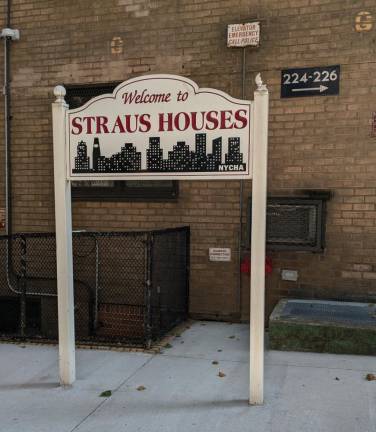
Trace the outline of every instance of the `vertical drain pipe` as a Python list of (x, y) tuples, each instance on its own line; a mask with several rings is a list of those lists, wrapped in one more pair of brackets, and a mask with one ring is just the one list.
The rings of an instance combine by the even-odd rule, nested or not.
[(5, 228), (7, 236), (12, 234), (12, 208), (11, 185), (11, 126), (10, 128), (11, 114), (10, 79), (10, 59), (11, 43), (12, 37), (10, 33), (4, 30), (10, 30), (11, 24), (11, 0), (7, 0), (7, 8), (6, 23), (7, 29), (2, 30), (2, 36), (4, 39), (4, 85), (3, 89), (4, 99), (4, 141), (5, 149), (5, 198), (6, 214)]
[(11, 260), (12, 246), (9, 238), (12, 234), (12, 196), (11, 192), (12, 188), (11, 181), (11, 120), (11, 106), (10, 83), (10, 63), (11, 41), (19, 40), (19, 31), (17, 30), (11, 29), (11, 14), (12, 4), (11, 0), (7, 0), (6, 25), (8, 26), (1, 31), (0, 38), (4, 38), (4, 83), (3, 87), (4, 103), (4, 130), (5, 164), (5, 229), (7, 237), (7, 244), (6, 272), (8, 285), (11, 290), (18, 292), (12, 287), (9, 276), (11, 265)]

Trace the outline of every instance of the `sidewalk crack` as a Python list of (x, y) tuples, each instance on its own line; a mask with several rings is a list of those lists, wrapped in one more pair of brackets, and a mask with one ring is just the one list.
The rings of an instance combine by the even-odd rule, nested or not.
[[(130, 375), (125, 379), (113, 390), (112, 389), (112, 394), (113, 395), (129, 380), (145, 366), (152, 361), (152, 359), (157, 355), (155, 354), (149, 358)], [(111, 399), (112, 396), (111, 397), (107, 398), (102, 401), (77, 424), (68, 432), (74, 432), (91, 416), (100, 408), (107, 402)]]

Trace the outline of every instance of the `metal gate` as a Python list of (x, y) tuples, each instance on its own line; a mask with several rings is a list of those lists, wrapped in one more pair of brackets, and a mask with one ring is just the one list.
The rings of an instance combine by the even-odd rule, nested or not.
[[(189, 270), (189, 227), (139, 232), (77, 232), (73, 234), (74, 293), (76, 341), (81, 343), (150, 346), (151, 342), (166, 334), (172, 327), (186, 319), (188, 314)], [(55, 233), (27, 233), (0, 237), (0, 339), (57, 340), (58, 334), (56, 262)]]

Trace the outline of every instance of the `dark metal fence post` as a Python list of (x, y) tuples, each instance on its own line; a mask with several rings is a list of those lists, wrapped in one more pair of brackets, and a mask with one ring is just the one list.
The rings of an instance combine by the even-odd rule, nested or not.
[(151, 302), (152, 298), (151, 294), (152, 290), (152, 251), (153, 237), (152, 233), (146, 233), (146, 239), (145, 252), (146, 256), (145, 265), (146, 269), (145, 274), (145, 314), (144, 318), (145, 322), (144, 326), (145, 330), (145, 344), (147, 349), (149, 349), (151, 345), (152, 337), (152, 307)]
[(27, 255), (26, 238), (23, 236), (20, 237), (21, 246), (20, 269), (20, 286), (21, 290), (20, 299), (20, 334), (22, 337), (25, 336), (26, 328), (26, 290), (27, 282), (26, 278), (27, 266), (27, 262), (26, 253)]
[(99, 296), (99, 286), (100, 264), (100, 257), (99, 244), (98, 237), (94, 235), (95, 245), (95, 283), (94, 302), (93, 309), (94, 307), (93, 320), (93, 324), (92, 329), (93, 335), (96, 335), (98, 327), (98, 318)]
[(185, 231), (186, 245), (186, 297), (186, 305), (185, 309), (186, 319), (188, 318), (189, 310), (189, 295), (190, 275), (190, 229), (188, 226)]

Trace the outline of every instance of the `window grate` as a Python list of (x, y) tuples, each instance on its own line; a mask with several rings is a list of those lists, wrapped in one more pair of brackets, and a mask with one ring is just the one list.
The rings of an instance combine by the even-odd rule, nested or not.
[[(319, 252), (324, 250), (325, 244), (325, 217), (326, 203), (325, 199), (313, 199), (309, 197), (270, 197), (267, 202), (266, 229), (266, 245), (269, 250), (290, 250)], [(251, 198), (249, 204), (248, 230), (250, 239), (251, 227)]]

